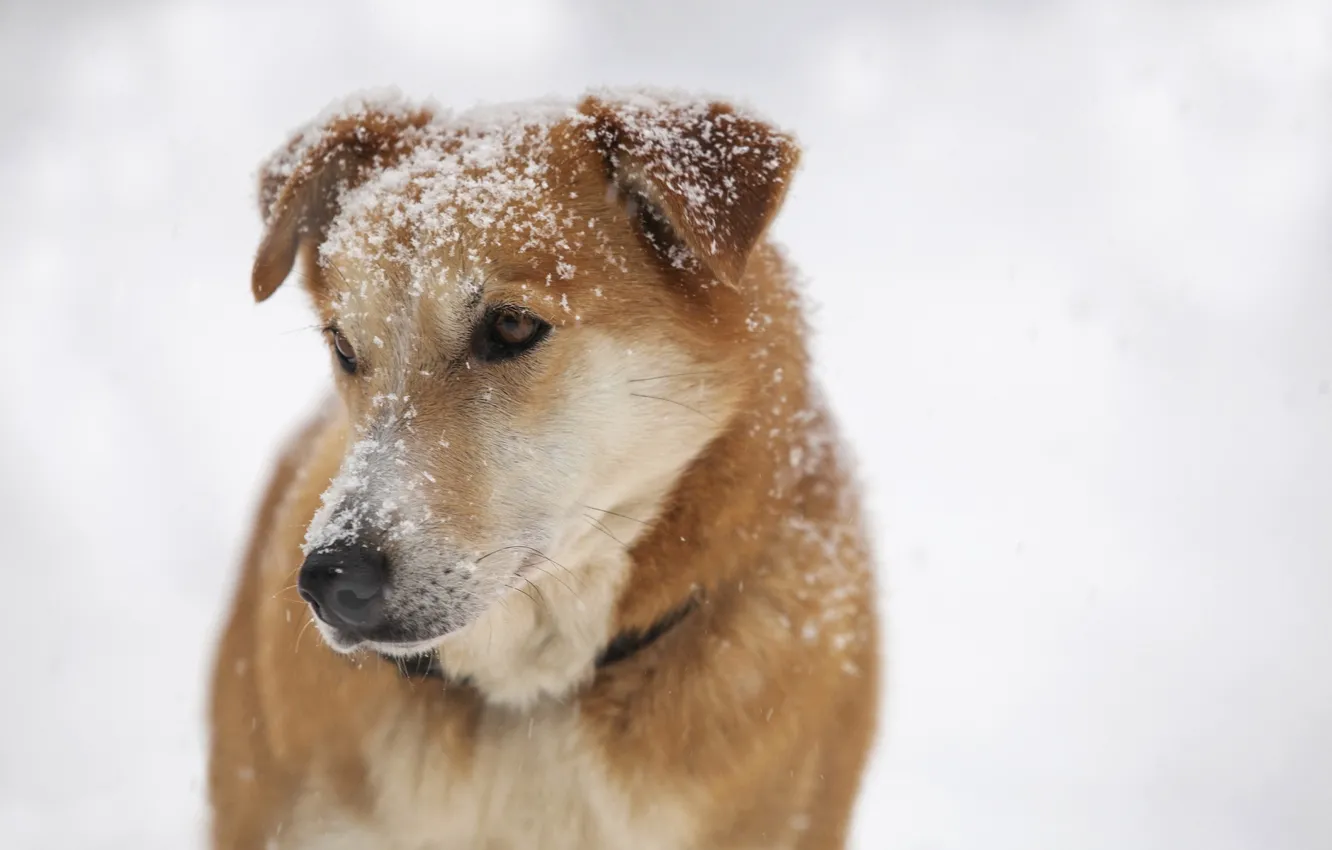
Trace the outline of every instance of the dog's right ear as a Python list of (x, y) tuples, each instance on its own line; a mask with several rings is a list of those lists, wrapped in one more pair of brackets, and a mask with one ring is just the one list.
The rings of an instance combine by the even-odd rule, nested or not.
[(279, 287), (291, 271), (302, 243), (308, 240), (316, 244), (322, 242), (346, 191), (364, 181), (372, 171), (390, 166), (408, 150), (410, 133), (428, 124), (432, 116), (425, 110), (402, 111), (363, 107), (296, 134), (289, 143), (265, 161), (260, 171), (259, 202), (265, 230), (252, 270), (252, 291), (256, 301), (263, 302)]

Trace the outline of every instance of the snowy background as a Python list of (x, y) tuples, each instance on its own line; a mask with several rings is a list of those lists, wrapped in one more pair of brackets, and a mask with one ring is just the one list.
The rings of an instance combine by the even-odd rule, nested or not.
[(7, 848), (198, 848), (203, 790), (203, 690), (212, 643), (260, 485), (278, 444), (328, 381), (327, 357), (296, 286), (257, 308), (248, 295), (248, 270), (259, 235), (252, 176), (258, 161), (328, 100), (382, 83), (458, 106), (644, 81), (740, 96), (800, 133), (807, 157), (776, 230), (812, 281), (821, 369), (864, 467), (882, 555), (890, 657), (887, 725), (856, 821), (862, 850), (1325, 848), (1332, 845), (1332, 12), (1324, 0), (809, 2), (678, 0), (672, 2), (270, 3), (5, 3), (0, 8), (0, 525), (7, 612), (0, 621), (0, 846)]

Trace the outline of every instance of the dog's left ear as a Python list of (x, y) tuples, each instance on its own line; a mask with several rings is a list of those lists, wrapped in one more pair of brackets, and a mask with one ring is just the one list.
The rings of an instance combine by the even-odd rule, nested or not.
[(671, 230), (720, 282), (737, 289), (751, 253), (780, 208), (800, 155), (795, 139), (763, 121), (739, 114), (729, 105), (717, 102), (680, 102), (646, 97), (612, 101), (592, 96), (582, 102), (579, 111), (592, 118), (594, 140), (605, 161), (609, 179), (623, 192), (642, 195), (665, 219)]

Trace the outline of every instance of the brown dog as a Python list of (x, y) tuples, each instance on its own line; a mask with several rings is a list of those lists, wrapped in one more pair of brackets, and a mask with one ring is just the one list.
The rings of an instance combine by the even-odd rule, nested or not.
[(762, 236), (782, 201), (799, 154), (792, 138), (725, 105), (648, 93), (591, 95), (577, 105), (538, 105), (453, 116), (393, 101), (348, 103), (303, 130), (263, 168), (261, 205), (267, 228), (254, 268), (254, 296), (265, 300), (297, 263), (325, 328), (339, 397), (287, 448), (264, 501), (217, 662), (213, 687), (210, 786), (217, 848), (489, 848), (494, 849), (841, 848), (874, 727), (878, 664), (871, 564), (855, 491), (807, 367), (802, 316), (791, 269)]

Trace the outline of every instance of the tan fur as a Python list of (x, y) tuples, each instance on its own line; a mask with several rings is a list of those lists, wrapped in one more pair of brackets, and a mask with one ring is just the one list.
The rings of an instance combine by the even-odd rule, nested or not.
[[(495, 157), (469, 163), (475, 179), (540, 160), (542, 174), (522, 195), (505, 195), (505, 214), (555, 223), (538, 238), (475, 215), (449, 219), (448, 238), (429, 239), (405, 210), (475, 201), (479, 195), (429, 195), (434, 172), (406, 182), (382, 178), (432, 143), (447, 151), (468, 133), (440, 125), (428, 111), (364, 108), (331, 118), (295, 139), (266, 169), (261, 197), (268, 228), (255, 268), (255, 296), (269, 296), (303, 252), (303, 279), (324, 321), (337, 322), (365, 360), (361, 373), (337, 376), (339, 396), (286, 450), (263, 502), (214, 671), (210, 781), (216, 848), (756, 848), (841, 848), (875, 724), (878, 667), (871, 558), (842, 451), (808, 375), (802, 319), (790, 269), (761, 236), (780, 204), (798, 155), (790, 137), (721, 105), (599, 97), (509, 137)], [(399, 603), (413, 624), (453, 623), (417, 647), (373, 646), (379, 653), (436, 652), (451, 681), (404, 679), (387, 659), (349, 647), (327, 647), (293, 588), (305, 539), (331, 539), (350, 506), (382, 521), (390, 563), (402, 573)], [(523, 304), (554, 326), (547, 344), (511, 364), (481, 364), (467, 358), (464, 339), (475, 300)], [(596, 670), (595, 656), (619, 632), (645, 629), (692, 598), (698, 605), (662, 638), (624, 661)], [(540, 557), (487, 555), (522, 535), (539, 542)], [(650, 204), (665, 223), (639, 223), (637, 204)]]

